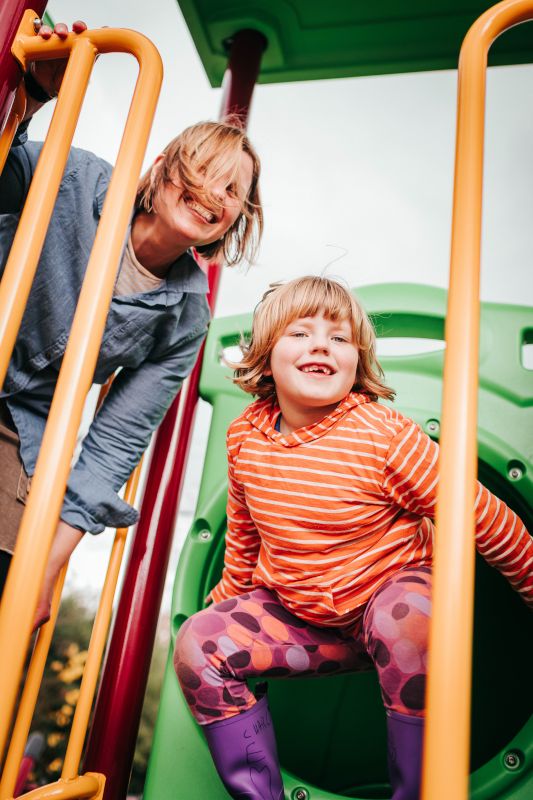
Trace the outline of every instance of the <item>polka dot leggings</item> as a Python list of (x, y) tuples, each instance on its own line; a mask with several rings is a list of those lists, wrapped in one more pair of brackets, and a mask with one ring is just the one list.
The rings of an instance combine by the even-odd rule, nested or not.
[(385, 707), (400, 713), (415, 716), (423, 716), (430, 604), (431, 572), (429, 567), (406, 568), (385, 582), (373, 595), (367, 605), (361, 623), (355, 628), (319, 628), (300, 619), (285, 609), (272, 591), (260, 588), (213, 605), (195, 614), (184, 623), (178, 634), (174, 659), (176, 671), (185, 697), (196, 720), (203, 725), (232, 716), (252, 707), (256, 701), (246, 682), (247, 678), (267, 677), (280, 678), (303, 677), (320, 677), (376, 668)]

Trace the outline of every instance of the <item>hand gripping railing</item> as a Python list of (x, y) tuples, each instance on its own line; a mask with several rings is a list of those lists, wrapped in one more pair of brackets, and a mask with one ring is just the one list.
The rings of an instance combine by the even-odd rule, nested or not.
[(486, 11), (471, 27), (462, 46), (459, 64), (457, 134), (449, 296), (447, 313), (439, 487), (436, 520), (432, 624), (431, 628), (422, 797), (426, 800), (465, 800), (468, 795), (474, 563), (474, 508), (477, 452), (476, 448), (479, 322), (479, 287), (482, 203), (485, 85), (488, 50), (497, 36), (516, 24), (533, 19), (533, 0), (506, 0)]
[[(35, 271), (93, 64), (98, 53), (125, 52), (133, 54), (139, 62), (139, 74), (115, 167), (82, 288), (38, 460), (0, 610), (0, 652), (7, 655), (0, 662), (0, 754), (4, 750), (46, 562), (58, 519), (86, 394), (92, 381), (124, 237), (133, 204), (139, 175), (162, 79), (162, 66), (158, 52), (148, 39), (133, 31), (104, 29), (69, 35), (63, 42), (54, 36), (47, 42), (33, 35), (34, 12), (27, 11), (12, 50), (24, 69), (28, 60), (69, 57), (56, 108), (26, 202), (0, 287), (0, 383), (4, 379)], [(61, 782), (29, 793), (31, 797), (101, 797), (104, 778), (98, 775), (75, 776), (85, 732), (78, 729), (77, 742), (70, 741)], [(102, 612), (102, 618), (97, 617), (93, 638), (101, 638), (102, 629), (108, 625), (107, 612)], [(78, 705), (73, 727), (77, 728), (76, 718), (88, 717), (88, 709)], [(121, 555), (119, 541), (124, 538), (119, 530), (111, 560)], [(91, 677), (85, 674), (84, 683), (96, 683), (97, 664)]]

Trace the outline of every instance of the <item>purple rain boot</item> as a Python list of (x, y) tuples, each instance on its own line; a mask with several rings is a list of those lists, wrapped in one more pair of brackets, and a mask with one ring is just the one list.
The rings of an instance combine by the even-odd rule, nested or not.
[(284, 793), (277, 752), (274, 730), (266, 696), (263, 696), (252, 708), (228, 719), (202, 726), (216, 768), (230, 796), (236, 800), (284, 800)]
[(424, 718), (405, 715), (387, 709), (388, 753), (388, 763), (391, 786), (393, 791), (391, 800), (419, 800), (421, 783), (422, 751), (424, 724)]

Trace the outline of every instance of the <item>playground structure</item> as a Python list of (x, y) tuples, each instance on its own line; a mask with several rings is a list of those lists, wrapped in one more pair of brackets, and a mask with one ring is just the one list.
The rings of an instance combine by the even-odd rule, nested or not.
[[(447, 797), (462, 798), (467, 796), (468, 763), (469, 671), (472, 635), (471, 624), (473, 569), (473, 529), (470, 511), (476, 462), (476, 399), (478, 352), (479, 242), (480, 237), (484, 90), (484, 77), (487, 51), (494, 38), (507, 27), (533, 17), (533, 3), (515, 0), (501, 4), (485, 15), (471, 30), (463, 48), (460, 71), (460, 97), (453, 241), (452, 250), (452, 275), (446, 327), (447, 348), (442, 415), (439, 408), (440, 379), (433, 377), (440, 372), (442, 355), (417, 362), (417, 367), (423, 367), (420, 380), (424, 380), (425, 368), (432, 377), (430, 394), (425, 406), (413, 409), (407, 390), (402, 394), (402, 374), (390, 381), (400, 389), (401, 408), (424, 425), (437, 420), (443, 427), (441, 499), (438, 526), (442, 545), (436, 555), (435, 617), (433, 639), (436, 656), (432, 656), (430, 690), (429, 694), (424, 797), (428, 798)], [(138, 673), (146, 672), (162, 585), (161, 579), (166, 563), (186, 451), (187, 432), (192, 422), (199, 371), (198, 366), (190, 383), (181, 424), (181, 446), (177, 447), (173, 429), (177, 414), (177, 403), (171, 410), (158, 435), (143, 503), (141, 519), (136, 536), (125, 586), (117, 615), (86, 754), (84, 775), (77, 778), (85, 728), (79, 729), (75, 755), (66, 760), (62, 778), (56, 788), (61, 794), (46, 794), (46, 786), (32, 797), (104, 797), (104, 779), (106, 784), (105, 796), (115, 798), (125, 794), (129, 769), (128, 755), (132, 750), (143, 689)], [(8, 642), (15, 655), (9, 665), (4, 664), (0, 677), (2, 684), (2, 736), (6, 737), (20, 669), (26, 646), (39, 583), (39, 574), (29, 572), (27, 554), (38, 549), (42, 568), (58, 515), (71, 452), (84, 398), (92, 372), (89, 354), (83, 361), (89, 365), (80, 377), (77, 395), (71, 390), (65, 405), (61, 410), (59, 398), (54, 401), (39, 463), (45, 464), (47, 443), (62, 441), (64, 445), (59, 454), (51, 455), (46, 470), (39, 465), (23, 526), (0, 617), (0, 642)], [(203, 589), (214, 581), (220, 565), (222, 535), (224, 523), (223, 501), (224, 497), (223, 478), (219, 465), (213, 468), (208, 461), (220, 460), (220, 427), (214, 426), (198, 510), (198, 517), (191, 531), (178, 574), (173, 612), (173, 633), (184, 616), (198, 609)], [(52, 125), (69, 131), (60, 148), (63, 155), (68, 151), (75, 122), (72, 108), (79, 107), (83, 91), (76, 93), (73, 88), (79, 81), (84, 86), (97, 51), (126, 48), (124, 41), (116, 31), (91, 31), (79, 38), (82, 44), (73, 46), (72, 37), (63, 45), (36, 42), (30, 27), (32, 17), (26, 16), (25, 29), (19, 39), (18, 59), (24, 64), (24, 58), (50, 57), (60, 52), (66, 54), (72, 46), (72, 54)], [(235, 22), (225, 19), (223, 24), (218, 21), (217, 41), (222, 47), (222, 41), (231, 36), (232, 42), (228, 83), (224, 111), (240, 109), (244, 121), (265, 43), (269, 42), (264, 57), (266, 80), (271, 71), (274, 80), (288, 79), (287, 73), (275, 68), (276, 54), (283, 47), (276, 48), (275, 31), (260, 23), (240, 32)], [(527, 499), (531, 497), (531, 466), (521, 451), (520, 442), (508, 441), (512, 425), (502, 433), (496, 433), (491, 422), (483, 423), (483, 402), (480, 430), (486, 432), (485, 440), (481, 432), (479, 437), (481, 472), (487, 471), (487, 484), (501, 493), (510, 504), (514, 505), (531, 527), (530, 507)], [(512, 797), (526, 797), (532, 745), (531, 727), (523, 727), (527, 721), (517, 713), (505, 730), (507, 737), (497, 750), (493, 741), (482, 746), (478, 755), (474, 754), (481, 764), (488, 758), (503, 761), (502, 772), (490, 776), (478, 791), (479, 797), (494, 797), (496, 792), (525, 792)], [(509, 419), (520, 410), (521, 419), (531, 405), (531, 398), (523, 384), (527, 376), (519, 363), (513, 363), (513, 372), (505, 372), (507, 381), (482, 397), (492, 414), (501, 419)], [(9, 358), (23, 307), (20, 295), (28, 292), (31, 280), (29, 264), (24, 292), (17, 288), (15, 280), (22, 269), (8, 265), (2, 284), (2, 296), (7, 304), (1, 308), (15, 308), (15, 294), (18, 301), (18, 311), (13, 311), (11, 325), (6, 327), (3, 351), (5, 365)], [(411, 324), (424, 336), (429, 335), (420, 320), (432, 319), (434, 338), (442, 338), (444, 311), (444, 299), (424, 294), (420, 302), (420, 308), (411, 308), (407, 303), (397, 312), (398, 318), (419, 319)], [(202, 379), (202, 392), (215, 404), (214, 425), (222, 426), (241, 409), (244, 398), (223, 391), (220, 396), (226, 403), (223, 411), (209, 384), (220, 372), (216, 354), (205, 366)], [(303, 797), (324, 798), (332, 796), (318, 792), (333, 791), (334, 777), (325, 775), (330, 787), (316, 788), (312, 785), (320, 776), (312, 774), (308, 776), (300, 768), (307, 750), (303, 746), (298, 754), (287, 752), (288, 770), (309, 780), (309, 785), (300, 789), (304, 779), (289, 778), (287, 784), (289, 790), (309, 792)], [(81, 298), (93, 295), (95, 305), (99, 304), (105, 311), (109, 301), (119, 246), (127, 220), (115, 228), (115, 249), (105, 244), (109, 256), (107, 270), (101, 269), (100, 296), (93, 288), (85, 290)], [(167, 741), (164, 747), (158, 743), (163, 738), (159, 727), (147, 788), (147, 796), (162, 798), (166, 790), (164, 780), (158, 783), (158, 776), (167, 774), (162, 751), (173, 745)], [(521, 344), (529, 340), (527, 311), (522, 309), (507, 329), (509, 346), (519, 353)], [(143, 144), (126, 169), (130, 177), (129, 189), (121, 189), (124, 217), (133, 200), (133, 187), (139, 173)], [(161, 536), (151, 551), (146, 552), (146, 533), (153, 519), (154, 508), (162, 506)], [(95, 361), (99, 342), (98, 328), (90, 319), (78, 327), (88, 332), (85, 345)], [(161, 719), (168, 715), (176, 702), (177, 684), (171, 685), (173, 677), (169, 672), (166, 679)], [(39, 196), (47, 195), (53, 204), (52, 180), (58, 185), (61, 166), (54, 166), (55, 178), (45, 177), (46, 192), (34, 185), (32, 193), (40, 204)], [(394, 309), (386, 303), (361, 295), (371, 311), (393, 313)], [(33, 269), (37, 262), (39, 250), (38, 236), (44, 237), (44, 226), (40, 234), (18, 233), (20, 242), (34, 238)], [(16, 598), (23, 596), (27, 602), (23, 616), (13, 626), (14, 610), (21, 607)], [(216, 352), (220, 344), (215, 326), (208, 341), (208, 350)], [(239, 328), (235, 319), (224, 335), (224, 342), (233, 341)], [(48, 535), (40, 523), (37, 537), (37, 520), (42, 518), (44, 506), (48, 505)], [(187, 781), (187, 796), (193, 797), (191, 788), (196, 778), (189, 773), (181, 782)], [(193, 4), (183, 2), (182, 8), (191, 20), (194, 16)], [(99, 635), (101, 652), (108, 622), (102, 621)], [(354, 786), (352, 775), (346, 777), (345, 786), (350, 785), (350, 791), (361, 791), (365, 788)], [(0, 791), (1, 800), (10, 797), (4, 776)], [(192, 576), (192, 586), (183, 581), (183, 564), (188, 564), (187, 574)], [(202, 751), (198, 735), (192, 738), (195, 756)], [(216, 797), (216, 787), (211, 778), (209, 792), (197, 796)], [(20, 118), (23, 99), (19, 93), (14, 116)], [(328, 708), (328, 681), (321, 690), (324, 694), (323, 706)], [(141, 568), (152, 561), (154, 565), (148, 571), (147, 591), (144, 585), (146, 571)], [(215, 497), (215, 506), (207, 508), (203, 499), (208, 496)], [(79, 712), (88, 721), (91, 693), (86, 707)], [(283, 736), (295, 738), (288, 727), (285, 733), (279, 732), (284, 754)], [(211, 278), (213, 290), (219, 275), (219, 271), (213, 268)], [(168, 796), (176, 796), (177, 787), (169, 785), (167, 777)], [(16, 124), (15, 118), (4, 134), (5, 142)], [(338, 64), (329, 68), (331, 76), (342, 71)], [(137, 40), (127, 48), (149, 48)], [(452, 629), (445, 623), (449, 619), (462, 622)], [(142, 98), (141, 75), (135, 97)], [(437, 312), (428, 315), (426, 306), (438, 306)], [(153, 102), (157, 91), (144, 89)], [(435, 66), (453, 66), (443, 58)], [(68, 432), (60, 426), (60, 420), (68, 420)], [(523, 47), (517, 60), (528, 60)], [(46, 472), (51, 476), (48, 483), (38, 476)], [(499, 313), (497, 309), (486, 309), (489, 317)], [(64, 115), (69, 108), (72, 114), (67, 125)], [(298, 77), (311, 77), (310, 73), (300, 70)], [(72, 344), (70, 350), (80, 352), (80, 344)], [(352, 67), (350, 74), (369, 74), (364, 69), (354, 72)], [(203, 45), (201, 31), (197, 30), (195, 37)], [(454, 735), (447, 736), (452, 718)], [(143, 109), (142, 119), (149, 118), (149, 110)], [(420, 69), (430, 65), (419, 58)], [(342, 788), (341, 771), (335, 780)], [(403, 68), (413, 68), (412, 62), (406, 61)], [(90, 681), (94, 693), (96, 673)], [(517, 761), (512, 765), (509, 757), (510, 751)], [(67, 357), (61, 374), (67, 374)], [(215, 55), (214, 62), (220, 66), (220, 55)], [(8, 320), (8, 314), (2, 310), (1, 319)], [(514, 607), (513, 611), (520, 621), (520, 611)], [(279, 704), (285, 704), (282, 688)], [(200, 542), (200, 548), (192, 549), (195, 541)], [(384, 365), (394, 372), (394, 363)], [(511, 315), (511, 309), (501, 309), (503, 313)], [(461, 411), (460, 419), (454, 412), (458, 407)], [(17, 3), (18, 7), (27, 7), (29, 3)], [(123, 541), (125, 532), (120, 532), (118, 539)], [(9, 283), (8, 274), (13, 275), (13, 284)], [(9, 263), (16, 264), (13, 253)], [(172, 464), (172, 471), (165, 468), (166, 464)], [(393, 62), (385, 71), (393, 71)], [(323, 71), (313, 77), (325, 77)], [(72, 370), (78, 366), (72, 358)], [(509, 387), (517, 387), (514, 396)], [(198, 757), (198, 769), (204, 770)], [(44, 642), (45, 630), (39, 637)], [(169, 765), (177, 760), (172, 755)], [(93, 250), (92, 262), (97, 260)], [(194, 22), (189, 22), (194, 33)], [(192, 551), (194, 567), (190, 562)], [(511, 370), (511, 360), (506, 366)], [(160, 478), (166, 476), (161, 486)], [(488, 374), (484, 379), (490, 383)], [(361, 794), (343, 796), (366, 796)], [(38, 16), (43, 9), (37, 9)]]

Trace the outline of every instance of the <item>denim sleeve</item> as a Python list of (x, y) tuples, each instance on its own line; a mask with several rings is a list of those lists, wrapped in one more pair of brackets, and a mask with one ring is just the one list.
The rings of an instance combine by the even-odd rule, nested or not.
[(191, 371), (207, 329), (207, 319), (201, 319), (195, 330), (163, 358), (145, 362), (135, 370), (124, 369), (119, 372), (101, 408), (97, 414), (83, 442), (80, 456), (70, 475), (61, 516), (64, 521), (79, 529), (95, 534), (103, 531), (105, 527), (124, 527), (135, 524), (139, 513), (116, 495), (139, 461), (150, 440), (151, 435), (161, 421), (180, 388), (183, 381)]

